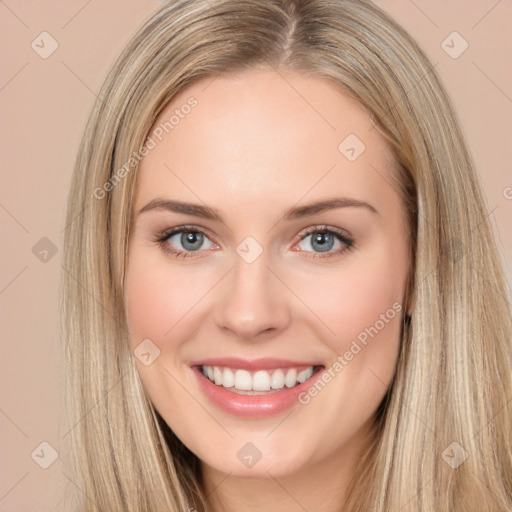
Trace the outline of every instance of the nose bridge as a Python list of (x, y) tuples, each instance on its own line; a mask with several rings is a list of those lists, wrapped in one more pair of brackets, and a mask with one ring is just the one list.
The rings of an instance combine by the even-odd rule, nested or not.
[(269, 253), (264, 250), (254, 258), (254, 252), (250, 257), (246, 256), (255, 248), (244, 251), (248, 247), (242, 243), (237, 249), (237, 254), (234, 255), (233, 268), (225, 282), (222, 299), (217, 303), (217, 313), (216, 317), (219, 328), (230, 330), (239, 337), (249, 339), (256, 338), (261, 332), (278, 331), (284, 328), (289, 319), (288, 307), (282, 285), (270, 269)]

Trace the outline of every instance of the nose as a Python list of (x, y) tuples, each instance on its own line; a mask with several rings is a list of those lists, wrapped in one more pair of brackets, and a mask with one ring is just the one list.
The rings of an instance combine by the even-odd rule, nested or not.
[(218, 302), (216, 302), (215, 321), (219, 328), (234, 337), (248, 341), (257, 341), (271, 338), (279, 335), (289, 324), (291, 317), (289, 299), (290, 292), (269, 266), (265, 251), (255, 261), (248, 263), (236, 254), (234, 261), (234, 266), (224, 280), (219, 292)]

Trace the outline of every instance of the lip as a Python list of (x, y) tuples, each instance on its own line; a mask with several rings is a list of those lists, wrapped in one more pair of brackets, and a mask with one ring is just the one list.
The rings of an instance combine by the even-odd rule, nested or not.
[[(244, 360), (233, 358), (208, 359), (198, 364), (194, 363), (191, 368), (198, 381), (199, 386), (204, 395), (218, 408), (234, 416), (249, 419), (259, 419), (271, 417), (280, 414), (298, 404), (298, 396), (309, 388), (325, 368), (323, 365), (300, 362), (294, 362), (274, 359)], [(203, 375), (201, 369), (201, 365), (220, 366), (249, 370), (268, 369), (307, 366), (314, 366), (318, 368), (311, 378), (292, 388), (287, 388), (264, 395), (244, 395), (233, 392), (215, 384)]]
[(190, 363), (190, 366), (212, 366), (225, 367), (237, 369), (242, 369), (250, 371), (263, 370), (269, 370), (281, 368), (319, 366), (323, 365), (319, 362), (301, 361), (295, 361), (286, 359), (272, 358), (246, 359), (231, 357), (225, 357), (223, 358), (210, 358)]

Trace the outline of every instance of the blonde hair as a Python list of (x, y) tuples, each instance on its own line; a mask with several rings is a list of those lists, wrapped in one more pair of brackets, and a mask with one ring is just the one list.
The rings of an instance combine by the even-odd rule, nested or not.
[[(450, 100), (431, 63), (411, 37), (382, 10), (366, 0), (179, 0), (165, 3), (137, 32), (112, 68), (94, 106), (80, 146), (68, 199), (62, 278), (62, 334), (66, 368), (66, 389), (72, 451), (71, 475), (80, 511), (104, 510), (130, 512), (208, 510), (197, 458), (179, 441), (152, 406), (141, 385), (130, 349), (124, 306), (124, 276), (137, 171), (137, 155), (156, 120), (169, 101), (190, 84), (219, 73), (237, 72), (263, 65), (292, 70), (328, 80), (361, 103), (396, 155), (397, 182), (410, 215), (412, 269), (408, 287), (410, 321), (404, 324), (396, 375), (376, 416), (375, 437), (353, 479), (344, 511), (454, 512), (512, 510), (511, 400), (511, 319), (503, 273), (472, 160)], [(447, 463), (457, 442), (468, 457), (456, 470)]]

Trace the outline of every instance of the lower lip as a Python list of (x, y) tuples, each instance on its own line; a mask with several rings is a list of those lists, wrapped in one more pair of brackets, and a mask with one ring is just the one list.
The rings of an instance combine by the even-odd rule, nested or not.
[(267, 395), (242, 395), (225, 389), (224, 387), (216, 385), (203, 375), (200, 367), (193, 367), (192, 369), (198, 378), (199, 384), (203, 392), (212, 403), (228, 413), (237, 416), (247, 418), (265, 418), (277, 415), (291, 408), (293, 405), (298, 403), (298, 396), (312, 385), (312, 378), (317, 376), (323, 369), (318, 370), (310, 379), (292, 388), (284, 387), (281, 391), (270, 393)]

